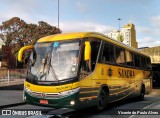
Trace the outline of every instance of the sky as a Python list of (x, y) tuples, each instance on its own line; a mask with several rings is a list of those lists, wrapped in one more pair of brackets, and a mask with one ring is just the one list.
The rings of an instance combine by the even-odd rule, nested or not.
[[(59, 0), (59, 26), (63, 33), (71, 32), (84, 31), (93, 31), (103, 33), (105, 34), (110, 32), (113, 30), (119, 30), (119, 23), (118, 18), (121, 18), (120, 23), (120, 27), (123, 27), (125, 24), (132, 23), (135, 25), (136, 33), (136, 38), (138, 43), (138, 47), (149, 47), (160, 46), (160, 9), (159, 4), (160, 6), (160, 0)], [(50, 24), (50, 25), (58, 27), (58, 0), (0, 0), (0, 25), (5, 21), (9, 20), (13, 17), (18, 17), (25, 21), (25, 22), (30, 23), (38, 24), (38, 21), (44, 21)]]

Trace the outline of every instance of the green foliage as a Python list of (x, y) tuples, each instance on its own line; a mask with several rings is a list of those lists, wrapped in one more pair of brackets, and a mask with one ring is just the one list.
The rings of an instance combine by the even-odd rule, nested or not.
[(0, 48), (0, 61), (2, 61), (2, 48)]
[(2, 48), (0, 48), (0, 55), (2, 55)]
[(20, 48), (26, 45), (35, 44), (36, 41), (40, 38), (45, 36), (54, 34), (61, 33), (61, 30), (55, 27), (50, 25), (47, 23), (43, 21), (38, 22), (38, 25), (34, 24), (28, 24), (24, 21), (17, 17), (14, 17), (9, 20), (2, 23), (2, 25), (0, 25), (0, 38), (4, 41), (5, 45), (11, 47), (12, 49), (12, 53), (15, 54), (17, 53)]
[(124, 38), (122, 34), (120, 34), (117, 36), (117, 40), (121, 42), (125, 41), (124, 40)]

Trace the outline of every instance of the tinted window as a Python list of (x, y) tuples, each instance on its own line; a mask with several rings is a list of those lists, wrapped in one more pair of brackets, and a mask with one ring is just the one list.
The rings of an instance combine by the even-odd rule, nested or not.
[(129, 51), (126, 50), (126, 62), (127, 66), (134, 66), (133, 55), (133, 53)]
[(125, 65), (125, 53), (124, 49), (117, 47), (115, 48), (116, 58), (116, 63), (118, 64)]
[(144, 68), (145, 70), (146, 66), (146, 58), (145, 57), (141, 57), (141, 62), (142, 68)]
[(106, 43), (104, 43), (103, 53), (102, 56), (102, 60), (106, 62), (114, 62), (114, 46), (110, 44)]
[(146, 58), (146, 69), (151, 69), (151, 62), (150, 58)]
[(150, 58), (146, 57), (141, 57), (141, 63), (143, 68), (146, 69), (151, 69), (151, 63)]
[(134, 56), (135, 66), (136, 67), (141, 67), (141, 60), (140, 55), (135, 54)]
[(92, 48), (91, 55), (91, 61), (92, 67), (91, 67), (93, 72), (93, 70), (94, 70), (97, 59), (98, 54), (100, 45), (100, 40), (97, 39), (97, 40), (89, 42), (91, 43), (91, 50)]

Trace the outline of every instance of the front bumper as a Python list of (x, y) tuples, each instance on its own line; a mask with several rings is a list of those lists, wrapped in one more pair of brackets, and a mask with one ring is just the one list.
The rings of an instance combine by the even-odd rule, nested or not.
[[(49, 97), (49, 98), (42, 97), (38, 97), (30, 95), (30, 94), (25, 91), (24, 94), (24, 99), (27, 103), (34, 104), (42, 106), (46, 106), (54, 108), (65, 108), (78, 109), (80, 105), (79, 96), (79, 92), (76, 93), (66, 97), (64, 97), (57, 99)], [(39, 102), (43, 100), (48, 102), (44, 103), (40, 103), (42, 102)]]

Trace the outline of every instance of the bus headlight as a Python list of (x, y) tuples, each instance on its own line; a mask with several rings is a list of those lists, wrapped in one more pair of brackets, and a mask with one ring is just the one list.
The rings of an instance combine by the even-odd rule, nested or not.
[(30, 93), (31, 90), (27, 88), (24, 88), (24, 90), (28, 93)]
[(72, 105), (75, 105), (75, 101), (70, 101), (71, 106)]
[(66, 96), (71, 95), (79, 91), (80, 89), (81, 88), (77, 88), (70, 90), (61, 92), (59, 93), (63, 96)]

